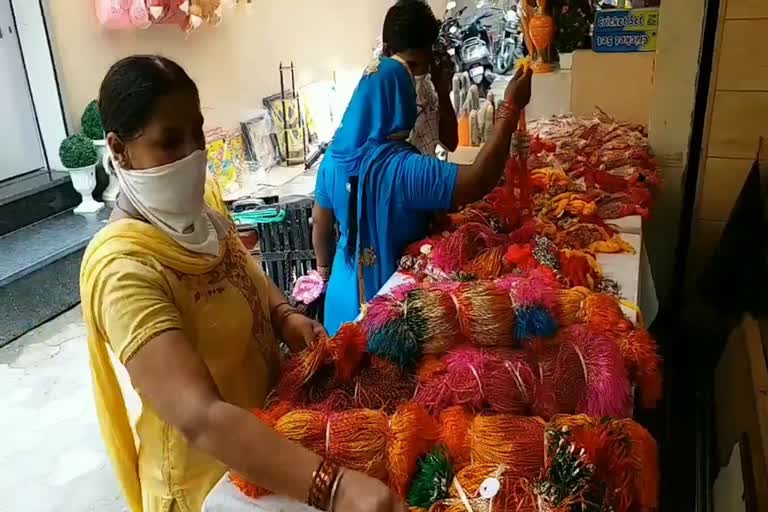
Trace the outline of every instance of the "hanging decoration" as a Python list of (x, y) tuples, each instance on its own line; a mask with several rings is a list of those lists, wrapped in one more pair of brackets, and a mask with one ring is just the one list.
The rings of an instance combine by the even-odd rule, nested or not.
[(102, 26), (110, 30), (126, 30), (147, 29), (154, 25), (177, 25), (187, 33), (198, 28), (205, 24), (216, 26), (221, 22), (223, 15), (223, 0), (96, 0), (95, 4), (97, 18)]

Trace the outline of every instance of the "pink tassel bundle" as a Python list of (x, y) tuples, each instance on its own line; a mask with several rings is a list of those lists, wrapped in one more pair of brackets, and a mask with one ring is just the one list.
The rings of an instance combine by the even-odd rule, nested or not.
[(503, 414), (533, 415), (548, 419), (557, 414), (588, 414), (594, 416), (631, 417), (631, 385), (618, 349), (613, 341), (582, 326), (564, 328), (558, 337), (559, 343), (533, 343), (525, 350), (463, 346), (453, 350), (441, 358), (426, 358), (419, 371), (418, 387), (414, 400), (435, 415), (452, 406), (462, 406), (476, 413), (488, 410)]
[(448, 274), (460, 272), (472, 259), (485, 250), (505, 244), (508, 238), (506, 236), (497, 234), (488, 225), (477, 223), (470, 223), (464, 225), (432, 247), (431, 256), (432, 263), (435, 267)]
[(603, 332), (616, 343), (630, 377), (637, 383), (641, 406), (648, 408), (654, 408), (662, 396), (662, 362), (657, 344), (645, 329), (636, 326), (626, 319), (618, 301), (610, 295), (594, 293), (585, 288), (573, 288), (557, 291), (557, 313), (562, 325), (572, 325), (583, 324), (588, 326), (592, 332)]
[[(631, 384), (620, 352), (616, 344), (608, 334), (596, 331), (584, 326), (577, 325), (561, 329), (558, 338), (560, 344), (558, 353), (555, 359), (547, 364), (556, 392), (561, 394), (560, 405), (568, 405), (576, 398), (576, 413), (597, 417), (610, 416), (624, 418), (631, 417), (632, 413)], [(563, 400), (562, 395), (566, 389), (574, 393), (570, 400)], [(582, 368), (582, 376), (576, 378), (574, 369)], [(585, 382), (583, 390), (578, 386), (579, 378)]]
[(557, 278), (551, 270), (545, 267), (538, 267), (529, 271), (524, 275), (508, 275), (496, 281), (498, 285), (509, 293), (515, 306), (540, 306), (556, 314), (559, 306), (558, 296), (561, 288)]
[(419, 386), (414, 400), (435, 415), (452, 406), (463, 406), (474, 412), (480, 412), (486, 409), (505, 414), (525, 415), (530, 413), (537, 382), (536, 376), (527, 363), (525, 353), (521, 351), (509, 351), (503, 352), (466, 346), (455, 350), (445, 356), (438, 370), (432, 362), (428, 372), (421, 372)]

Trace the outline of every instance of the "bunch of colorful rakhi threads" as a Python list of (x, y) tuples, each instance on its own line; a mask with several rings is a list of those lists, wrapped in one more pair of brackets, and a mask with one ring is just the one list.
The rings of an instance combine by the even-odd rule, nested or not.
[[(467, 502), (483, 507), (482, 501), (500, 511), (535, 510), (532, 505), (543, 500), (553, 510), (613, 510), (624, 512), (656, 509), (658, 501), (658, 461), (655, 442), (645, 429), (631, 420), (596, 419), (586, 416), (560, 416), (547, 423), (538, 418), (508, 415), (470, 415), (460, 407), (446, 409), (437, 421), (419, 406), (407, 403), (390, 416), (383, 412), (367, 409), (356, 409), (334, 413), (307, 409), (291, 410), (285, 407), (258, 412), (261, 418), (286, 437), (345, 467), (362, 472), (386, 482), (414, 508), (458, 511)], [(257, 498), (269, 493), (236, 475), (231, 475), (232, 482), (247, 496)], [(481, 488), (490, 478), (499, 484), (490, 498)]]
[[(255, 413), (284, 436), (345, 467), (358, 470), (388, 483), (415, 511), (458, 512), (582, 512), (652, 512), (658, 509), (659, 473), (657, 447), (652, 435), (631, 419), (635, 407), (654, 408), (662, 396), (662, 363), (657, 345), (643, 326), (639, 310), (637, 324), (628, 318), (616, 284), (604, 274), (598, 260), (599, 253), (631, 253), (636, 249), (625, 241), (610, 222), (625, 215), (646, 215), (659, 174), (641, 129), (600, 117), (584, 120), (564, 116), (529, 125), (530, 146), (511, 159), (506, 173), (509, 178), (482, 200), (436, 220), (430, 235), (404, 249), (399, 272), (412, 279), (373, 298), (359, 321), (344, 325), (334, 337), (320, 339), (313, 347), (284, 360), (281, 377), (265, 409)], [(233, 474), (231, 479), (244, 494), (257, 498), (266, 492)]]
[(556, 334), (558, 326), (555, 309), (557, 302), (559, 286), (553, 275), (541, 271), (525, 278), (512, 276), (495, 281), (426, 283), (416, 286), (408, 286), (374, 299), (369, 305), (362, 324), (368, 340), (368, 349), (370, 353), (389, 360), (406, 369), (414, 369), (425, 354), (442, 354), (463, 343), (481, 347), (521, 347), (533, 340), (551, 338)]
[[(494, 279), (510, 273), (526, 271), (537, 268), (549, 269), (564, 286), (584, 286), (598, 291), (606, 280), (594, 253), (634, 252), (634, 248), (605, 226), (587, 223), (575, 224), (563, 230), (539, 221), (532, 221), (509, 234), (499, 234), (487, 225), (475, 222), (464, 224), (455, 231), (439, 237), (434, 237), (412, 244), (400, 260), (400, 270), (420, 280), (440, 281), (447, 280)], [(552, 239), (538, 231), (552, 234)]]
[[(543, 510), (600, 512), (608, 510), (621, 512), (658, 510), (659, 494), (659, 464), (655, 440), (643, 427), (631, 420), (594, 419), (586, 416), (561, 416), (544, 425), (544, 445), (536, 445), (533, 440), (541, 430), (534, 428), (521, 430), (522, 422), (514, 417), (498, 416), (496, 422), (483, 435), (490, 434), (495, 441), (508, 443), (518, 449), (515, 453), (478, 460), (456, 458), (456, 449), (441, 443), (427, 456), (421, 460), (408, 496), (408, 502), (413, 512), (425, 510), (444, 512), (480, 511), (539, 512)], [(524, 441), (494, 437), (501, 427), (509, 427)]]
[(528, 130), (533, 136), (527, 161), (529, 180), (527, 190), (531, 197), (531, 216), (527, 217), (510, 213), (510, 189), (503, 183), (481, 200), (443, 218), (436, 224), (435, 234), (413, 244), (407, 249), (401, 261), (400, 270), (421, 280), (490, 279), (538, 265), (554, 270), (565, 286), (585, 286), (593, 290), (616, 292), (614, 283), (605, 278), (595, 257), (596, 253), (632, 253), (636, 249), (623, 240), (610, 223), (611, 220), (632, 215), (648, 216), (653, 198), (651, 188), (660, 183), (659, 165), (652, 158), (645, 133), (641, 127), (617, 122), (601, 114), (592, 119), (561, 116), (532, 123)]

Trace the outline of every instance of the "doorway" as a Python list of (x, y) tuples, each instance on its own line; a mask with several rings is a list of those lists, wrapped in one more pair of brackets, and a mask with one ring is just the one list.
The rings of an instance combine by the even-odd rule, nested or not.
[(13, 11), (10, 0), (0, 0), (0, 71), (0, 135), (0, 182), (41, 169), (46, 166), (38, 125), (18, 36)]

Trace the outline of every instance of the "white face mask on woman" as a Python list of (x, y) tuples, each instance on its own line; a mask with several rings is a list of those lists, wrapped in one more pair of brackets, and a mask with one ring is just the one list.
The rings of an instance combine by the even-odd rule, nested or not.
[(164, 232), (184, 247), (194, 252), (213, 255), (219, 255), (219, 239), (225, 236), (227, 228), (227, 221), (223, 216), (207, 207), (204, 200), (207, 164), (207, 154), (200, 149), (186, 157), (166, 165), (139, 171), (122, 169), (113, 158), (113, 163), (120, 185), (121, 192), (142, 217), (148, 222)]

